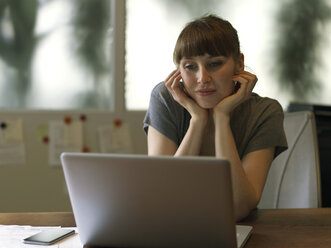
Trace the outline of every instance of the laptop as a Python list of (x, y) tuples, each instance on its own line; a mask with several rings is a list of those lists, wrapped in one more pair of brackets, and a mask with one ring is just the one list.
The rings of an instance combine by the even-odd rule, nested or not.
[(207, 157), (179, 157), (113, 154), (61, 153), (61, 160), (76, 223), (81, 241), (84, 245), (114, 247), (226, 247), (242, 247), (252, 232), (252, 226), (236, 226), (234, 220), (232, 190), (229, 161)]

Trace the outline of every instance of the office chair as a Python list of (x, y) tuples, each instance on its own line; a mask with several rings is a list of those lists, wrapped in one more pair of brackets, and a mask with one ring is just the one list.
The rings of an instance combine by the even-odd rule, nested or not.
[(320, 173), (318, 147), (315, 120), (314, 114), (309, 111), (302, 111), (298, 112), (285, 113), (284, 126), (288, 144), (288, 150), (282, 153), (272, 162), (258, 208), (312, 208), (321, 207), (321, 196)]

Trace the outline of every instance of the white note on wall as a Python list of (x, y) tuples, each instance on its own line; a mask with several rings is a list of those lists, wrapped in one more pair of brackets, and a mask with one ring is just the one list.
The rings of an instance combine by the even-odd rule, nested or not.
[(62, 121), (54, 121), (50, 121), (49, 124), (49, 164), (52, 166), (61, 166), (60, 155), (63, 152), (81, 152), (83, 145), (83, 126), (81, 121), (72, 121), (71, 123), (67, 124)]
[(20, 165), (25, 164), (25, 148), (23, 134), (22, 119), (16, 120), (0, 120), (1, 125), (0, 132), (0, 165)]
[(99, 146), (100, 152), (105, 153), (131, 153), (132, 151), (132, 143), (129, 124), (125, 123), (121, 123), (120, 125), (114, 125), (116, 124), (102, 126), (98, 128), (98, 134)]

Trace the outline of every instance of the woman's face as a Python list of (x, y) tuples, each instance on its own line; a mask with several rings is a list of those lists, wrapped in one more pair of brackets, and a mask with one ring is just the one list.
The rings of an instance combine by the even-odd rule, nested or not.
[(184, 86), (186, 91), (202, 108), (209, 109), (214, 107), (222, 100), (233, 93), (234, 89), (234, 84), (232, 77), (236, 72), (238, 67), (232, 57), (217, 56), (217, 57), (206, 54), (205, 55), (188, 58), (182, 58), (180, 62), (179, 67), (183, 81)]

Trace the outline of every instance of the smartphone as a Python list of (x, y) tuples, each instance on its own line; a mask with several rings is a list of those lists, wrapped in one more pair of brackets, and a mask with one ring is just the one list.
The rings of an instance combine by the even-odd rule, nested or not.
[(54, 228), (55, 229), (50, 229), (42, 231), (36, 234), (24, 239), (23, 242), (27, 244), (47, 245), (50, 245), (55, 243), (75, 233), (75, 230), (70, 229)]

